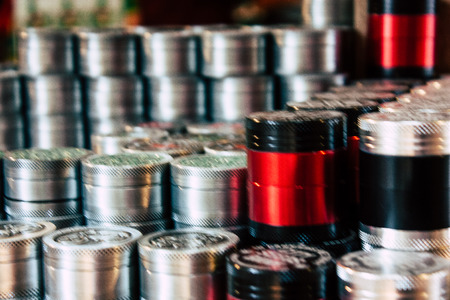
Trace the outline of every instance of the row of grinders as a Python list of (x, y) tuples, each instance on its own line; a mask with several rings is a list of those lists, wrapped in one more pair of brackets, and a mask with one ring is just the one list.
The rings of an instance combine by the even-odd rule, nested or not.
[[(326, 251), (300, 244), (277, 244), (236, 249), (239, 239), (234, 233), (215, 229), (181, 229), (148, 234), (143, 236), (138, 230), (127, 227), (80, 226), (56, 230), (51, 222), (1, 221), (0, 226), (0, 251), (1, 255), (0, 292), (1, 299), (42, 300), (71, 299), (143, 299), (174, 300), (184, 299), (197, 300), (304, 299), (308, 300), (341, 299), (448, 299), (450, 295), (450, 261), (430, 253), (392, 251), (384, 249), (354, 252), (343, 256), (335, 263), (331, 255)], [(339, 288), (337, 293), (336, 282)]]

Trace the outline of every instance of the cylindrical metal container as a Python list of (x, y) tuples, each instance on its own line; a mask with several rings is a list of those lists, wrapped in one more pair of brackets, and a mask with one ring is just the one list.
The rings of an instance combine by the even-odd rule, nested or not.
[(31, 218), (38, 218), (55, 217), (79, 214), (82, 210), (82, 205), (80, 200), (78, 199), (67, 200), (61, 199), (53, 201), (24, 201), (16, 200), (5, 198), (4, 201), (5, 207), (5, 211), (12, 219)]
[(334, 284), (335, 268), (333, 258), (328, 252), (300, 244), (273, 244), (275, 245), (257, 246), (241, 249), (227, 257), (227, 292), (228, 300), (252, 300), (281, 299), (292, 300), (301, 298), (307, 300), (333, 299), (336, 293)]
[(41, 300), (44, 293), (44, 281), (42, 269), (42, 237), (54, 231), (56, 226), (48, 222), (7, 221), (0, 221), (0, 298), (5, 299), (28, 300)]
[(137, 241), (142, 235), (139, 231), (126, 227), (117, 227), (108, 228), (102, 227), (75, 227), (58, 230), (43, 238), (43, 242), (45, 282), (45, 299), (51, 300), (62, 299), (72, 300), (79, 299), (110, 299), (114, 300), (125, 299), (138, 299), (138, 284)]
[(327, 100), (348, 101), (356, 101), (367, 100), (374, 101), (380, 104), (386, 102), (396, 101), (396, 95), (392, 93), (380, 92), (365, 92), (361, 90), (360, 92), (340, 92), (338, 93), (334, 92), (330, 92), (316, 93), (311, 96), (311, 100)]
[(449, 261), (429, 253), (424, 253), (393, 251), (383, 249), (379, 249), (368, 253), (361, 251), (348, 254), (340, 258), (337, 262), (337, 267), (339, 299), (346, 300), (373, 300), (390, 299), (395, 300), (418, 299), (424, 300), (441, 299), (448, 299), (450, 296), (450, 266)]
[(393, 102), (385, 103), (381, 104), (379, 108), (380, 112), (393, 113), (403, 112), (407, 111), (427, 113), (450, 112), (450, 102), (446, 101), (447, 102), (437, 101), (428, 101), (424, 100), (422, 101), (414, 101), (410, 103), (398, 102)]
[(338, 93), (367, 92), (389, 93), (393, 93), (397, 95), (406, 93), (410, 91), (410, 87), (407, 85), (394, 84), (384, 83), (378, 84), (373, 84), (369, 86), (365, 86), (355, 85), (346, 86), (330, 87), (330, 91)]
[(23, 118), (22, 114), (17, 113), (13, 114), (2, 115), (0, 118), (0, 150), (7, 150), (20, 149), (25, 147), (27, 143), (25, 136), (25, 127)]
[(140, 38), (143, 50), (142, 55), (142, 70), (144, 75), (151, 77), (196, 75), (198, 71), (200, 47), (199, 43), (200, 41), (199, 34), (187, 28), (156, 27), (156, 28), (149, 27), (144, 29), (140, 33)]
[(343, 113), (334, 111), (300, 112), (275, 111), (254, 113), (247, 116), (246, 123), (247, 135), (249, 209), (250, 229), (252, 236), (263, 241), (280, 243), (301, 241), (311, 243), (340, 236), (343, 213), (347, 200), (341, 195), (342, 185), (341, 179), (345, 166), (345, 158), (347, 141), (346, 118)]
[(352, 226), (356, 231), (358, 224), (359, 186), (359, 141), (360, 141), (358, 125), (357, 124), (359, 116), (369, 112), (378, 112), (378, 103), (373, 101), (363, 100), (359, 101), (351, 100), (346, 101), (332, 100), (309, 100), (311, 101), (299, 102), (301, 103), (291, 102), (287, 103), (287, 109), (291, 111), (308, 111), (331, 110), (339, 111), (345, 113), (347, 117), (347, 178), (344, 176), (340, 176), (346, 181), (347, 185), (344, 192), (349, 199), (350, 207), (344, 211), (346, 211), (346, 217)]
[(212, 123), (194, 123), (186, 125), (187, 133), (194, 135), (201, 135), (220, 134), (224, 135), (228, 134), (233, 135), (241, 135), (245, 134), (245, 128), (243, 122), (235, 122), (227, 123), (216, 122)]
[(80, 79), (72, 74), (67, 74), (65, 75), (42, 75), (35, 77), (27, 77), (24, 79), (25, 83), (26, 99), (26, 111), (28, 115), (39, 115), (82, 114), (82, 93)]
[(247, 224), (247, 193), (246, 189), (247, 171), (247, 161), (245, 153), (243, 155), (227, 156), (203, 155), (192, 155), (179, 158), (171, 162), (171, 175), (172, 217), (175, 222), (182, 223), (195, 227), (214, 227), (241, 226)]
[(326, 91), (331, 87), (344, 85), (346, 80), (346, 75), (342, 74), (307, 74), (303, 75), (281, 76), (277, 78), (277, 99), (279, 102), (280, 108), (284, 108), (287, 102), (301, 102), (309, 100), (310, 97), (316, 93)]
[(169, 164), (172, 158), (164, 153), (123, 153), (112, 155), (94, 155), (83, 159), (82, 165), (84, 208), (84, 214), (87, 219), (97, 222), (113, 223), (126, 226), (126, 223), (145, 222), (169, 218), (170, 213), (169, 180)]
[(137, 43), (138, 35), (123, 28), (103, 28), (97, 29), (78, 30), (77, 35), (79, 42), (79, 70), (82, 75), (89, 77), (95, 77), (107, 75), (129, 75), (138, 74), (140, 70), (137, 59), (138, 55)]
[(188, 155), (193, 154), (203, 153), (204, 149), (204, 145), (200, 142), (193, 140), (185, 138), (175, 138), (169, 137), (154, 141), (142, 140), (138, 139), (125, 145), (124, 148), (124, 152), (131, 153), (156, 152), (162, 152), (166, 153), (175, 158), (175, 157), (184, 156)]
[(215, 122), (232, 122), (241, 121), (250, 113), (258, 111), (269, 111), (274, 109), (274, 85), (272, 76), (248, 76), (246, 77), (228, 77), (220, 79), (212, 79), (210, 82), (210, 110), (209, 114), (211, 119)]
[(18, 60), (19, 72), (25, 75), (34, 76), (45, 74), (53, 74), (74, 73), (77, 69), (77, 65), (75, 57), (75, 48), (74, 33), (68, 29), (46, 28), (27, 28), (19, 31), (18, 36)]
[(154, 121), (170, 122), (174, 122), (178, 120), (190, 121), (195, 122), (204, 121), (206, 117), (206, 99), (205, 82), (200, 77), (190, 76), (184, 76), (182, 77), (153, 77), (148, 79), (149, 87), (149, 102), (148, 106), (150, 119)]
[(242, 27), (238, 28), (215, 28), (201, 32), (202, 56), (202, 75), (214, 78), (221, 78), (231, 76), (247, 76), (251, 75), (264, 74), (268, 71), (266, 50), (267, 46), (268, 33), (266, 30), (254, 29), (250, 27)]
[(360, 216), (360, 239), (369, 247), (379, 247), (398, 250), (423, 251), (431, 251), (450, 258), (450, 226), (449, 195), (450, 183), (447, 179), (450, 175), (450, 113), (439, 113), (405, 112), (403, 113), (372, 113), (361, 116), (359, 120), (360, 136), (360, 185), (361, 189)]
[(346, 36), (352, 32), (348, 29), (342, 28), (314, 29), (302, 27), (296, 27), (275, 28), (271, 32), (274, 37), (273, 53), (274, 55), (274, 72), (278, 75), (292, 75), (304, 73), (336, 73), (345, 71), (344, 57), (348, 53), (344, 53), (346, 40)]
[(302, 23), (303, 25), (314, 28), (327, 28), (335, 26), (346, 26), (353, 27), (353, 12), (354, 0), (301, 0), (300, 3), (301, 7)]
[(157, 140), (166, 137), (168, 137), (169, 133), (163, 130), (155, 128), (146, 128), (145, 131), (142, 127), (140, 131), (136, 130), (130, 131), (123, 131), (107, 134), (91, 134), (91, 147), (93, 151), (98, 154), (115, 154), (123, 152), (123, 147), (127, 144), (131, 142), (136, 139), (147, 140)]
[(18, 114), (22, 113), (22, 106), (21, 89), (19, 75), (18, 71), (8, 70), (6, 71), (0, 71), (0, 115)]
[(138, 242), (139, 246), (141, 288), (141, 300), (186, 300), (190, 299), (203, 300), (226, 300), (226, 282), (225, 257), (236, 249), (239, 239), (235, 234), (221, 230), (211, 229), (185, 229), (181, 230), (168, 231), (146, 235)]
[(86, 80), (86, 88), (87, 102), (86, 104), (87, 114), (90, 119), (106, 119), (110, 118), (117, 119), (133, 115), (142, 117), (144, 112), (144, 91), (143, 82), (140, 77), (132, 75), (126, 76), (103, 76), (95, 78), (90, 78)]
[(58, 115), (33, 115), (29, 116), (29, 125), (27, 129), (28, 133), (30, 147), (39, 148), (46, 148), (46, 149), (58, 147), (70, 147), (85, 148), (85, 135), (84, 120), (82, 114), (60, 114)]
[(436, 23), (436, 0), (414, 0), (405, 2), (401, 0), (370, 0), (368, 3), (368, 34), (367, 47), (369, 54), (367, 61), (369, 65), (368, 75), (377, 77), (394, 78), (410, 77), (425, 78), (429, 78), (434, 75), (435, 55)]

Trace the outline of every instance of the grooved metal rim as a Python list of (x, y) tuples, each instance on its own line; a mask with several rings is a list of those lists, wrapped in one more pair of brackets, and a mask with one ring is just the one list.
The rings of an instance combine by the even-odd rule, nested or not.
[(108, 215), (97, 212), (92, 212), (85, 209), (84, 214), (85, 218), (95, 222), (104, 223), (112, 223), (120, 225), (119, 223), (127, 223), (131, 222), (135, 223), (140, 222), (145, 222), (156, 221), (164, 218), (168, 213), (164, 211), (162, 212), (143, 212), (139, 214), (127, 215), (118, 215), (120, 214), (114, 215), (108, 214)]
[(192, 218), (192, 217), (176, 213), (172, 213), (172, 219), (177, 222), (192, 226), (204, 227), (213, 228), (224, 227), (237, 226), (246, 225), (246, 216), (235, 217), (217, 218)]
[(204, 147), (202, 143), (188, 139), (178, 138), (169, 138), (171, 137), (153, 141), (143, 140), (136, 139), (136, 140), (124, 146), (123, 150), (127, 153), (144, 153), (163, 152), (168, 154), (174, 157), (183, 156), (191, 154), (199, 153), (203, 152)]
[(0, 299), (22, 300), (41, 300), (42, 298), (41, 296), (42, 290), (38, 288), (31, 288), (33, 289), (28, 289), (22, 290), (16, 291), (18, 290), (8, 292), (2, 291), (0, 291)]
[(31, 233), (27, 233), (20, 235), (9, 237), (4, 238), (0, 236), (0, 254), (5, 249), (12, 249), (26, 247), (33, 245), (39, 245), (42, 237), (52, 232), (56, 229), (55, 225), (49, 222), (39, 221), (13, 220), (7, 221), (0, 221), (0, 232), (1, 233), (3, 229), (1, 227), (5, 226), (11, 228), (10, 230), (14, 230), (14, 226), (38, 225), (43, 227), (42, 230), (35, 232)]

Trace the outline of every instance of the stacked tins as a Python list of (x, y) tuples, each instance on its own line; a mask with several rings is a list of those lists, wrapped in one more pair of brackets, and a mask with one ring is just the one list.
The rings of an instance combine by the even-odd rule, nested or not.
[(77, 70), (75, 50), (75, 36), (71, 30), (57, 29), (28, 28), (19, 32), (19, 72), (24, 75), (25, 97), (26, 104), (25, 110), (28, 121), (27, 131), (31, 147), (47, 148), (58, 147), (85, 147), (84, 132), (84, 126), (82, 108), (82, 97), (79, 77), (75, 74)]
[(85, 158), (82, 162), (84, 207), (84, 214), (89, 225), (103, 225), (107, 226), (116, 225), (128, 226), (139, 230), (144, 233), (167, 229), (170, 225), (170, 217), (169, 174), (169, 164), (172, 159), (169, 155), (162, 153), (122, 153), (114, 155), (95, 155)]
[(87, 150), (75, 148), (53, 148), (51, 149), (33, 149), (17, 150), (5, 153), (4, 160), (4, 177), (5, 211), (9, 220), (50, 221), (58, 227), (66, 227), (83, 224), (81, 192), (80, 163), (81, 158), (89, 154)]

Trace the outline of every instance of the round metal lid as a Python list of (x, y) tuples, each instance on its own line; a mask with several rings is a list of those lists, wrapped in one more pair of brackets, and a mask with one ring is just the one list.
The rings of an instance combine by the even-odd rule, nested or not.
[(243, 140), (238, 140), (220, 141), (208, 146), (205, 146), (204, 149), (206, 154), (217, 155), (223, 156), (234, 155), (245, 154), (246, 152), (246, 144), (245, 139), (241, 139)]
[(358, 124), (360, 131), (360, 149), (369, 153), (385, 155), (408, 156), (441, 155), (450, 155), (450, 113), (399, 112), (401, 113), (373, 113), (362, 115), (359, 119)]
[(379, 110), (381, 112), (393, 113), (405, 111), (410, 111), (427, 113), (446, 112), (450, 112), (450, 102), (446, 101), (447, 102), (437, 101), (430, 101), (425, 100), (421, 101), (414, 101), (410, 103), (400, 102), (392, 102), (384, 103), (380, 105)]
[(161, 273), (178, 274), (186, 274), (207, 273), (216, 271), (224, 268), (226, 255), (235, 250), (239, 239), (235, 234), (226, 231), (213, 229), (180, 229), (155, 233), (144, 236), (139, 242), (139, 256), (147, 269)]
[(240, 122), (232, 123), (222, 123), (200, 123), (188, 124), (186, 128), (189, 134), (199, 135), (220, 134), (245, 134), (245, 129), (244, 124)]
[(379, 249), (369, 252), (359, 251), (348, 254), (340, 258), (337, 262), (337, 272), (339, 280), (339, 296), (347, 299), (417, 299), (422, 298), (423, 295), (427, 295), (426, 299), (447, 299), (450, 295), (450, 287), (448, 283), (450, 279), (450, 261), (430, 253), (394, 251)]
[(203, 152), (203, 144), (197, 141), (192, 140), (184, 138), (175, 138), (169, 137), (153, 141), (143, 140), (138, 139), (124, 146), (124, 151), (129, 153), (154, 152), (163, 152), (168, 154), (173, 157), (177, 157), (182, 156)]
[(111, 155), (100, 154), (98, 155), (93, 155), (82, 160), (82, 170), (83, 182), (95, 185), (118, 186), (140, 185), (153, 184), (159, 184), (163, 183), (164, 174), (168, 171), (169, 165), (172, 158), (169, 154), (159, 152), (153, 153), (122, 153)]

